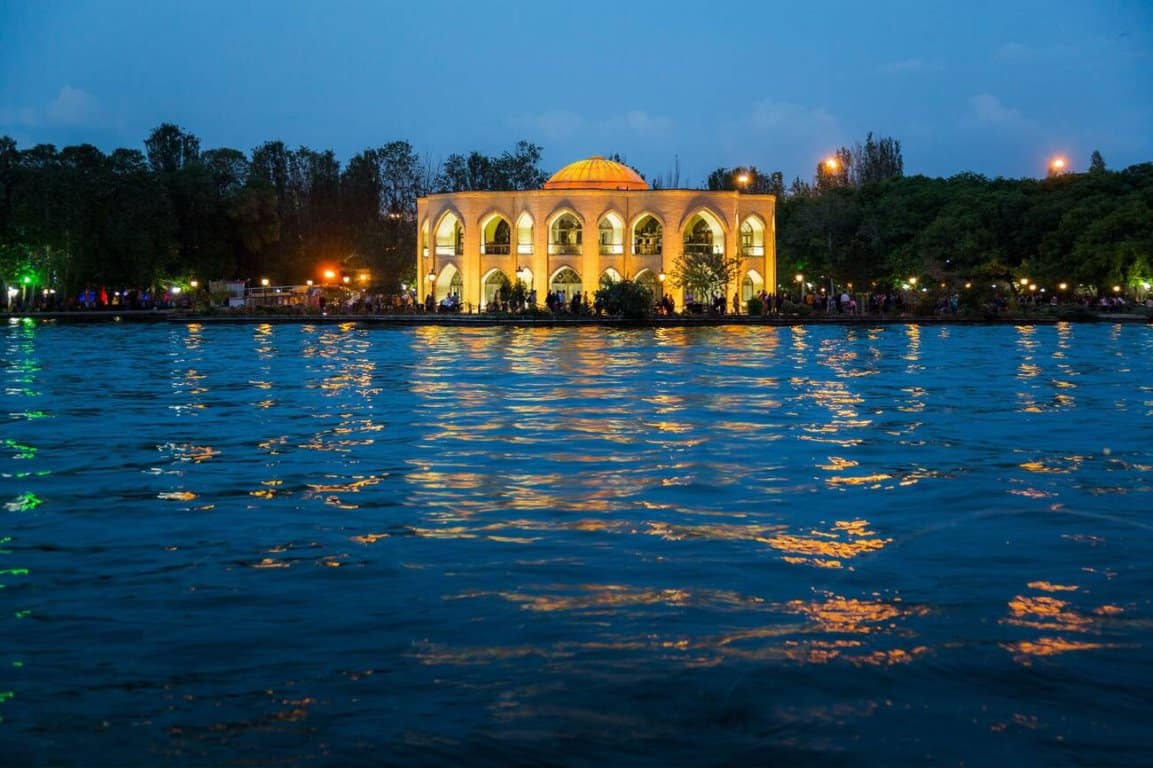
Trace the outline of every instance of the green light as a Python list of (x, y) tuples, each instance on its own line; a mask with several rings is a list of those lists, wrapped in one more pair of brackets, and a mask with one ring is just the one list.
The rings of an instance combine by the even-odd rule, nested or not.
[(44, 502), (33, 493), (25, 493), (18, 496), (12, 501), (7, 503), (4, 508), (10, 512), (22, 512), (31, 511)]
[(24, 284), (27, 285), (31, 283), (31, 278), (28, 276), (24, 276), (23, 281)]

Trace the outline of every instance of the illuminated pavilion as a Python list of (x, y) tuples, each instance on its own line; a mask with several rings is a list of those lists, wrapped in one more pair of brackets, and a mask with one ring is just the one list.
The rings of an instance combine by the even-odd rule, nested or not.
[(671, 285), (674, 261), (683, 254), (710, 252), (739, 257), (740, 268), (725, 292), (727, 308), (736, 292), (744, 302), (761, 290), (776, 291), (775, 196), (727, 191), (653, 190), (633, 169), (596, 156), (564, 166), (536, 191), (470, 191), (430, 195), (417, 200), (418, 241), (416, 270), (423, 284), (423, 295), (431, 294), (437, 303), (455, 294), (466, 309), (484, 309), (494, 298), (504, 278), (523, 280), (542, 305), (547, 292), (559, 292), (567, 301), (577, 290), (592, 297), (603, 281), (627, 278), (646, 285), (658, 296), (671, 293), (682, 308), (686, 297)]

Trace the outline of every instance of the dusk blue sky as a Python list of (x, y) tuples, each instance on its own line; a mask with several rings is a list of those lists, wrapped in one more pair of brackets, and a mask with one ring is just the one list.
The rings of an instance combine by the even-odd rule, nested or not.
[(342, 161), (368, 147), (403, 138), (435, 163), (454, 152), (502, 153), (523, 138), (542, 146), (548, 172), (590, 154), (618, 153), (649, 177), (668, 175), (679, 160), (682, 187), (698, 185), (714, 167), (748, 164), (810, 179), (819, 160), (838, 146), (862, 142), (867, 131), (901, 140), (907, 173), (946, 176), (965, 171), (1008, 177), (1043, 176), (1048, 157), (1062, 152), (1081, 171), (1096, 148), (1112, 169), (1153, 160), (1153, 1), (1002, 2), (583, 2), (228, 2), (0, 0), (0, 130), (24, 148), (41, 143), (143, 148), (143, 139), (160, 122), (173, 122), (201, 138), (202, 148), (230, 147), (246, 151), (269, 139), (334, 151)]

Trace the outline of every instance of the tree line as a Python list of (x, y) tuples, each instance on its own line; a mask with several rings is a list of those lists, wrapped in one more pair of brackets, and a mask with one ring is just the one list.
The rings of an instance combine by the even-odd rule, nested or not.
[(1119, 171), (1109, 171), (1099, 152), (1094, 152), (1087, 173), (1057, 172), (1044, 179), (1004, 179), (964, 172), (946, 179), (904, 175), (899, 141), (870, 136), (852, 149), (843, 147), (817, 166), (813, 183), (796, 178), (786, 190), (780, 173), (761, 174), (754, 168), (719, 168), (708, 177), (709, 189), (741, 189), (778, 194), (777, 223), (778, 275), (788, 291), (795, 274), (817, 284), (832, 279), (838, 286), (887, 289), (916, 278), (919, 284), (954, 292), (968, 285), (975, 296), (997, 290), (1021, 291), (1020, 279), (1053, 292), (1112, 295), (1114, 288), (1146, 295), (1153, 280), (1153, 163), (1137, 164)]
[[(71, 295), (85, 286), (152, 287), (191, 279), (268, 278), (275, 283), (300, 283), (318, 276), (319, 267), (372, 273), (374, 283), (391, 292), (413, 277), (417, 233), (416, 198), (437, 191), (538, 189), (548, 176), (540, 168), (541, 148), (524, 140), (500, 155), (454, 154), (434, 164), (402, 140), (363, 150), (343, 164), (330, 152), (267, 141), (246, 153), (231, 148), (202, 149), (198, 137), (177, 126), (162, 123), (144, 141), (144, 150), (118, 149), (106, 154), (91, 145), (19, 148), (12, 139), (0, 136), (0, 280), (10, 286), (59, 287)], [(1117, 284), (1136, 289), (1153, 277), (1153, 163), (1111, 172), (1097, 152), (1086, 173), (1061, 173), (1042, 180), (991, 178), (966, 172), (946, 179), (904, 175), (900, 141), (869, 134), (863, 143), (841, 148), (816, 167), (812, 182), (797, 178), (786, 188), (781, 172), (762, 173), (754, 167), (717, 168), (701, 186), (777, 195), (778, 274), (789, 290), (794, 274), (862, 289), (891, 287), (916, 276), (924, 286), (1011, 285), (1024, 276), (1052, 290), (1061, 283), (1104, 294)]]
[(230, 148), (202, 149), (198, 137), (173, 124), (161, 124), (144, 140), (144, 151), (121, 148), (106, 154), (92, 145), (20, 149), (10, 137), (0, 137), (0, 282), (19, 287), (60, 287), (70, 296), (87, 286), (148, 288), (199, 279), (269, 279), (275, 284), (300, 284), (317, 277), (322, 266), (338, 271), (369, 271), (375, 284), (394, 290), (414, 276), (416, 239), (416, 198), (429, 193), (478, 189), (527, 189), (539, 187), (547, 177), (539, 167), (541, 149), (525, 140), (499, 156), (453, 154), (438, 165), (419, 155), (407, 141), (396, 141), (361, 151), (342, 165), (331, 150), (292, 149), (280, 141), (267, 141), (246, 153)]

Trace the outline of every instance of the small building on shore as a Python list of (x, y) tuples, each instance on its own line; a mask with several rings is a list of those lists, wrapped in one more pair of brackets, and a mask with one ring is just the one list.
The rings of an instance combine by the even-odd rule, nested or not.
[(592, 296), (604, 281), (632, 280), (648, 286), (657, 297), (670, 293), (681, 307), (686, 296), (672, 285), (673, 266), (681, 255), (700, 253), (722, 254), (738, 260), (739, 267), (725, 294), (727, 305), (735, 293), (744, 302), (761, 291), (776, 292), (775, 196), (728, 191), (653, 189), (639, 174), (622, 164), (596, 156), (564, 166), (538, 190), (454, 192), (430, 195), (417, 200), (417, 272), (424, 294), (438, 303), (452, 296), (467, 309), (482, 310), (492, 303), (505, 279), (512, 283), (519, 279), (542, 301), (549, 292), (566, 301), (578, 292)]

